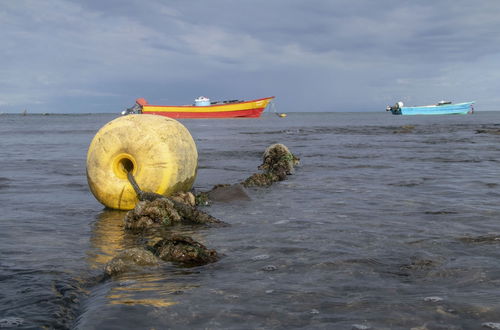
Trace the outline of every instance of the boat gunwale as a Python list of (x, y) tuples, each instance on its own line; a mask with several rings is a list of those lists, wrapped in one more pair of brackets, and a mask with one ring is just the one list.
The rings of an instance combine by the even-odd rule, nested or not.
[(475, 103), (475, 101), (471, 101), (473, 102), (467, 102), (455, 103), (439, 105), (435, 104), (436, 105), (415, 106), (405, 106), (401, 107), (401, 109), (406, 108), (431, 108), (435, 107), (438, 108), (442, 108), (454, 106), (470, 105)]
[(226, 106), (238, 105), (248, 103), (253, 103), (261, 101), (269, 100), (269, 101), (275, 98), (275, 96), (270, 96), (272, 97), (268, 97), (252, 100), (239, 102), (235, 102), (222, 104), (217, 104), (205, 106), (187, 105), (153, 105), (147, 104), (142, 107), (167, 108), (178, 108), (189, 109), (193, 108), (194, 109), (209, 108), (228, 107)]

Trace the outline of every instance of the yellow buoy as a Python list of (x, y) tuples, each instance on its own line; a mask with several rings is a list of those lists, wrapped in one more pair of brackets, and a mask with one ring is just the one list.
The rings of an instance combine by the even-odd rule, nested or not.
[(153, 192), (167, 196), (179, 191), (187, 191), (191, 189), (196, 176), (198, 154), (194, 140), (187, 129), (177, 121), (167, 117), (141, 114), (120, 117), (104, 125), (97, 133), (90, 144), (87, 156), (87, 178), (90, 189), (97, 200), (109, 208), (124, 210), (133, 209), (138, 201), (134, 190), (127, 178), (127, 173), (131, 171), (142, 191)]

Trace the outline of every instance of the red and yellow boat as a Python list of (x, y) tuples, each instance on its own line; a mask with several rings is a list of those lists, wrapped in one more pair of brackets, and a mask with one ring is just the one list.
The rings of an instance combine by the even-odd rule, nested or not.
[(172, 118), (233, 118), (237, 117), (244, 118), (255, 118), (259, 117), (268, 105), (274, 98), (275, 96), (248, 101), (235, 100), (211, 102), (207, 97), (198, 97), (193, 105), (172, 106), (162, 105), (151, 105), (143, 98), (138, 98), (134, 106), (122, 112), (122, 114), (140, 113), (147, 114), (152, 114), (166, 116)]

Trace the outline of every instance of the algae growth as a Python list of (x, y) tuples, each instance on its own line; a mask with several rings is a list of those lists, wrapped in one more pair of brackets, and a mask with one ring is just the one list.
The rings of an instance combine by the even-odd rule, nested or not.
[(253, 174), (241, 183), (215, 185), (212, 190), (194, 195), (190, 192), (181, 192), (169, 197), (150, 192), (142, 191), (130, 171), (128, 175), (129, 181), (135, 190), (139, 201), (133, 210), (128, 211), (124, 219), (124, 229), (134, 234), (141, 234), (154, 232), (156, 236), (153, 243), (150, 239), (143, 238), (144, 246), (124, 250), (106, 265), (104, 270), (106, 275), (112, 276), (141, 267), (158, 267), (162, 261), (172, 262), (184, 266), (198, 266), (216, 262), (220, 257), (218, 253), (190, 237), (173, 233), (168, 229), (180, 224), (225, 226), (224, 222), (197, 208), (197, 206), (208, 206), (212, 200), (218, 201), (251, 200), (245, 187), (270, 186), (275, 182), (285, 180), (287, 176), (294, 173), (294, 168), (299, 162), (299, 158), (290, 152), (284, 144), (273, 144), (266, 149), (263, 155), (263, 163), (257, 168), (262, 172)]

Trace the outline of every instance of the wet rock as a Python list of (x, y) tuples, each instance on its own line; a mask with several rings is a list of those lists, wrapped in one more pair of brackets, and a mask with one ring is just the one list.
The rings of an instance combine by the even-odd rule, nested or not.
[(171, 199), (179, 203), (183, 203), (185, 204), (193, 207), (196, 206), (196, 202), (195, 197), (192, 192), (179, 192), (169, 197)]
[(439, 215), (454, 214), (458, 214), (458, 212), (449, 210), (441, 210), (437, 211), (428, 211), (424, 212), (425, 214), (434, 215)]
[(211, 202), (208, 195), (208, 192), (201, 192), (195, 195), (195, 204), (198, 205), (203, 206), (207, 206), (211, 204)]
[(476, 129), (476, 134), (487, 134), (500, 135), (500, 129), (478, 129), (477, 131)]
[[(137, 204), (135, 208), (127, 213), (124, 220), (125, 228), (134, 231), (140, 231), (149, 228), (161, 226), (170, 226), (181, 223), (198, 224), (224, 224), (223, 222), (215, 218), (210, 215), (199, 210), (195, 207), (172, 199), (163, 197), (150, 201), (142, 201)], [(186, 198), (192, 201), (191, 195)]]
[(161, 225), (172, 225), (181, 222), (182, 218), (175, 208), (174, 204), (171, 200), (164, 198), (159, 198), (152, 201), (140, 201), (133, 210), (127, 212), (124, 220), (125, 228), (131, 230), (139, 230)]
[(284, 172), (284, 175), (289, 175), (294, 173), (294, 166), (298, 164), (300, 160), (299, 158), (292, 154), (286, 146), (282, 144), (273, 144), (266, 149), (263, 156), (263, 164), (259, 165), (259, 169), (268, 172), (276, 173), (278, 176), (282, 172)]
[(457, 238), (461, 241), (465, 243), (500, 243), (500, 234), (490, 234), (488, 235), (472, 236), (468, 236)]
[(0, 319), (0, 328), (8, 328), (19, 327), (23, 325), (24, 323), (24, 319), (17, 317), (8, 317)]
[(500, 329), (500, 323), (490, 322), (484, 322), (486, 323), (482, 323), (481, 326), (485, 328), (492, 329)]
[(263, 267), (262, 268), (263, 271), (268, 271), (268, 272), (277, 270), (278, 268), (277, 266), (273, 265), (267, 265)]
[(272, 185), (274, 182), (279, 181), (277, 176), (276, 176), (271, 173), (255, 173), (248, 178), (244, 181), (242, 183), (243, 186), (248, 187), (261, 186), (263, 187)]
[(445, 309), (444, 307), (440, 306), (439, 305), (436, 309), (436, 312), (441, 315), (443, 316), (455, 318), (457, 317), (457, 311), (453, 309), (448, 309), (450, 308)]
[(443, 298), (436, 296), (428, 296), (430, 297), (426, 297), (425, 296), (424, 301), (429, 302), (434, 302), (432, 303), (439, 302), (440, 302), (444, 300)]
[(258, 255), (251, 258), (252, 261), (255, 261), (266, 260), (270, 258), (270, 256), (266, 254), (261, 254), (263, 255)]
[(147, 250), (140, 248), (132, 248), (123, 251), (109, 262), (106, 265), (104, 269), (105, 275), (112, 276), (135, 269), (139, 266), (141, 267), (148, 266), (158, 266), (159, 262), (158, 258), (151, 252)]
[(351, 329), (354, 330), (366, 330), (373, 329), (369, 326), (357, 324), (353, 324)]
[(195, 207), (186, 204), (173, 201), (175, 208), (182, 217), (182, 222), (186, 223), (197, 224), (210, 224), (222, 226), (228, 225), (220, 220), (204, 212), (199, 210)]
[(285, 145), (281, 144), (273, 144), (267, 148), (263, 155), (263, 163), (257, 168), (263, 172), (254, 174), (241, 183), (244, 187), (263, 186), (268, 186), (275, 182), (285, 180), (286, 176), (294, 173), (294, 167), (299, 163), (300, 159), (291, 153)]
[(250, 196), (244, 187), (240, 184), (234, 184), (232, 185), (226, 184), (222, 185), (217, 185), (212, 188), (212, 190), (207, 193), (209, 200), (217, 202), (229, 202), (237, 200), (251, 200)]
[(163, 260), (179, 263), (188, 266), (196, 266), (211, 263), (217, 261), (219, 257), (216, 251), (207, 248), (202, 244), (189, 237), (180, 235), (172, 235), (171, 237), (163, 239), (156, 243), (153, 247), (154, 254)]

